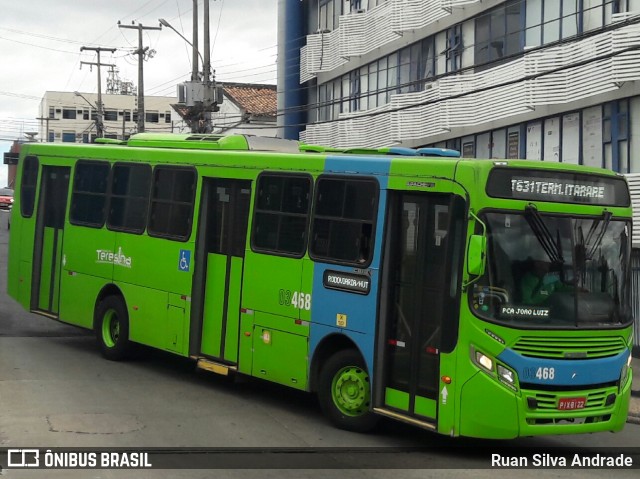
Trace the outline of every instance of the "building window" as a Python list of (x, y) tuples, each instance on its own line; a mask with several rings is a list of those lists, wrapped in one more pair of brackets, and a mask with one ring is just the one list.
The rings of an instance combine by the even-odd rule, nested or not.
[(110, 203), (107, 223), (108, 229), (119, 231), (126, 231), (139, 234), (143, 232), (146, 226), (151, 178), (151, 169), (150, 165), (117, 163), (113, 166), (110, 190)]
[(34, 210), (39, 164), (37, 157), (33, 156), (26, 156), (23, 165), (21, 184), (21, 191), (20, 195), (21, 213), (23, 217), (28, 218), (32, 216)]
[[(349, 0), (349, 3), (350, 13), (361, 11), (362, 11), (362, 7), (363, 1), (361, 0)], [(364, 2), (366, 7), (366, 0)]]
[(192, 221), (197, 175), (195, 169), (177, 167), (159, 166), (154, 169), (153, 174), (150, 214), (148, 226), (148, 235), (185, 241), (189, 238), (192, 227)]
[(377, 214), (378, 186), (375, 180), (326, 176), (322, 176), (317, 180), (310, 245), (310, 255), (313, 259), (333, 263), (349, 264), (364, 267), (370, 263), (372, 258), (375, 219)]
[(131, 111), (129, 110), (125, 110), (123, 111), (124, 121), (128, 122), (131, 121)]
[(606, 103), (603, 108), (603, 122), (602, 120), (603, 132), (604, 167), (617, 172), (625, 173), (629, 171), (628, 151), (629, 145), (628, 139), (629, 121), (629, 106), (628, 99)]
[(377, 99), (378, 97), (378, 66), (377, 62), (373, 62), (368, 65), (368, 98), (367, 103), (369, 108), (376, 108), (378, 105)]
[(165, 123), (170, 124), (171, 122), (171, 112), (165, 112), (164, 119)]
[(118, 114), (117, 110), (111, 109), (109, 109), (104, 111), (104, 120), (107, 121), (118, 121)]
[(344, 0), (318, 0), (317, 7), (317, 26), (313, 25), (308, 31), (315, 31), (317, 27), (318, 32), (331, 31), (337, 29), (339, 25), (339, 18), (343, 13), (343, 8)]
[(327, 84), (322, 84), (318, 86), (317, 119), (317, 121), (322, 122), (327, 120), (327, 113), (328, 107), (326, 99)]
[(600, 29), (611, 22), (611, 14), (627, 10), (626, 2), (614, 0), (526, 0), (526, 46), (531, 47), (539, 46), (575, 36), (590, 31)]
[(522, 26), (524, 19), (524, 9), (523, 2), (516, 0), (502, 6), (486, 12), (475, 19), (475, 44), (474, 61), (475, 65), (483, 65), (517, 53), (522, 52), (524, 39)]
[(53, 118), (55, 118), (55, 111), (53, 107), (50, 107), (49, 110), (49, 115), (48, 117), (52, 119)]
[(306, 249), (308, 220), (310, 205), (312, 181), (310, 176), (262, 174), (258, 180), (252, 232), (252, 248), (256, 251), (263, 251), (285, 256), (302, 257)]
[(350, 110), (355, 112), (361, 110), (361, 83), (360, 70), (354, 70), (349, 75), (349, 88), (350, 86), (349, 96), (351, 100)]
[(561, 162), (566, 163), (579, 164), (580, 160), (580, 112), (573, 112), (563, 115), (562, 120), (562, 131), (561, 154)]
[(145, 121), (149, 123), (158, 123), (159, 121), (159, 116), (158, 112), (148, 111), (146, 112), (145, 113)]
[(462, 67), (463, 41), (462, 32), (462, 24), (458, 24), (447, 30), (447, 47), (444, 53), (446, 57), (447, 72), (454, 72), (460, 70)]
[(62, 142), (66, 142), (75, 143), (76, 139), (76, 136), (74, 131), (64, 131), (66, 132), (62, 132)]
[(62, 118), (65, 119), (76, 119), (76, 109), (64, 108), (62, 111)]
[(73, 224), (100, 228), (104, 225), (106, 212), (107, 189), (110, 170), (110, 165), (106, 162), (93, 162), (79, 160), (75, 165), (74, 180), (70, 211), (70, 222)]

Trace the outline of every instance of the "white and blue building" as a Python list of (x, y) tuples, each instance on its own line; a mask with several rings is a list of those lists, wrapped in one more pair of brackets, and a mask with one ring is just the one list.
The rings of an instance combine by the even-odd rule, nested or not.
[[(635, 203), (640, 205), (640, 0), (279, 0), (278, 108), (280, 133), (283, 137), (336, 147), (357, 146), (377, 147), (394, 145), (410, 147), (438, 146), (460, 150), (464, 157), (489, 158), (520, 158), (606, 167), (629, 176)], [(634, 224), (634, 261), (636, 293), (640, 292), (640, 206)], [(636, 344), (640, 344), (640, 326), (636, 332)]]

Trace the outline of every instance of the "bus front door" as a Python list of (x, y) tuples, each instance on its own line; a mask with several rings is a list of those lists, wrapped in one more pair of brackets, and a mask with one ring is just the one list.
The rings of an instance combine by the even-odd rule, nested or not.
[(64, 234), (64, 224), (70, 174), (70, 167), (48, 166), (43, 166), (38, 205), (34, 243), (33, 274), (33, 284), (31, 300), (31, 309), (43, 313), (57, 317), (59, 309), (60, 281), (63, 259), (62, 250)]
[(376, 404), (386, 410), (428, 423), (435, 424), (438, 414), (440, 357), (443, 323), (452, 312), (449, 308), (456, 302), (450, 298), (451, 268), (458, 261), (451, 256), (456, 248), (451, 245), (453, 235), (450, 230), (450, 210), (454, 203), (451, 195), (435, 194), (395, 193), (391, 195), (388, 213), (382, 293), (382, 325), (379, 338), (379, 357), (376, 393)]
[(203, 244), (206, 266), (204, 277), (200, 353), (205, 356), (233, 364), (237, 363), (238, 359), (240, 308), (242, 279), (251, 193), (251, 182), (246, 180), (218, 179), (205, 179), (204, 182), (200, 231), (200, 240)]

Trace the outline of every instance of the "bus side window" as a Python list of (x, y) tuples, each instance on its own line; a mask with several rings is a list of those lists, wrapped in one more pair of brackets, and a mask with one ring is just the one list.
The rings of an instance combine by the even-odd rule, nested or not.
[(317, 184), (310, 247), (310, 255), (313, 259), (336, 263), (356, 265), (360, 267), (368, 265), (372, 260), (374, 230), (378, 199), (378, 186), (375, 180), (352, 177), (337, 177), (326, 175), (319, 177)]
[(312, 180), (310, 176), (273, 174), (267, 173), (258, 177), (251, 242), (253, 250), (283, 256), (302, 257), (306, 249)]
[(110, 167), (109, 163), (101, 161), (85, 161), (81, 160), (76, 163), (74, 176), (73, 189), (69, 219), (72, 224), (100, 228), (104, 225), (106, 216), (107, 190), (110, 174)]
[(144, 232), (147, 220), (151, 177), (151, 166), (142, 164), (136, 164), (116, 163), (113, 167), (112, 181), (110, 187), (110, 197), (109, 212), (107, 220), (107, 225), (110, 230), (123, 231), (140, 234)]
[(148, 224), (148, 235), (153, 236), (185, 241), (190, 237), (193, 221), (193, 213), (197, 176), (196, 170), (192, 168), (165, 166), (158, 166), (153, 169), (153, 174), (150, 212)]
[(21, 183), (21, 193), (20, 195), (21, 211), (23, 217), (28, 218), (32, 216), (34, 210), (35, 202), (36, 189), (39, 165), (38, 158), (34, 156), (27, 156), (24, 161)]

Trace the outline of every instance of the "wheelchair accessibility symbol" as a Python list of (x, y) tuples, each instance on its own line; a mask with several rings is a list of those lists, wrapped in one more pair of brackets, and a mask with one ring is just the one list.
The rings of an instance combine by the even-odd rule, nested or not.
[(191, 251), (189, 250), (180, 250), (180, 256), (178, 265), (179, 271), (188, 272), (190, 271), (190, 267)]

